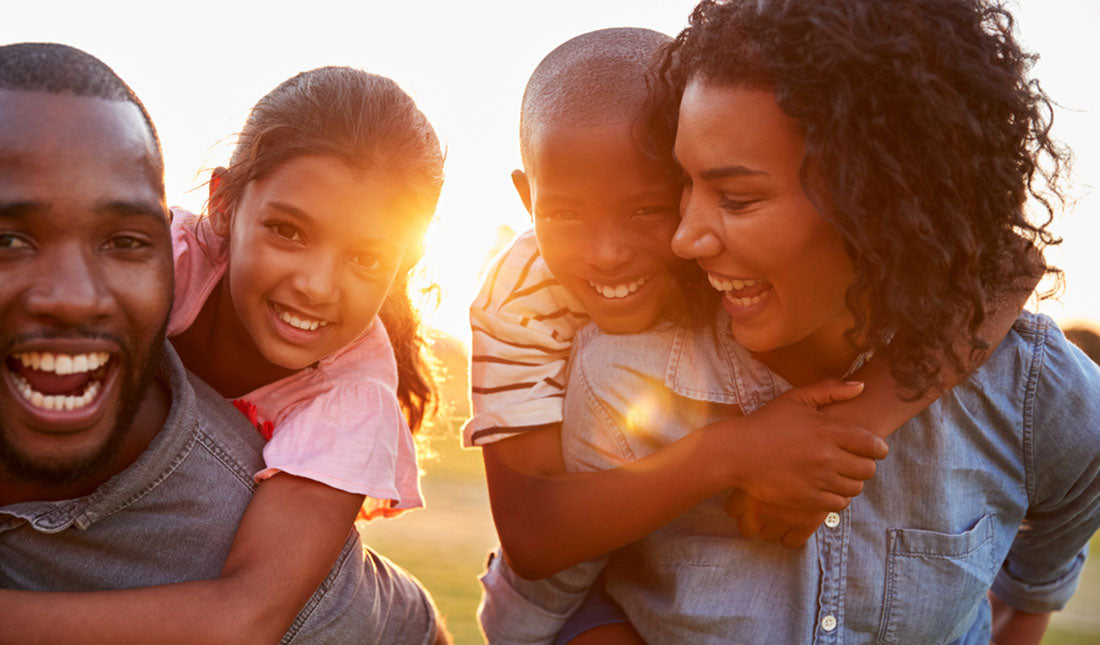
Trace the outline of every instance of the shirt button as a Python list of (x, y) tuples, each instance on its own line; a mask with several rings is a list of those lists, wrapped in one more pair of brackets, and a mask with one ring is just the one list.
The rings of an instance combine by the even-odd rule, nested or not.
[(836, 618), (832, 615), (827, 615), (822, 618), (821, 622), (821, 626), (825, 631), (830, 632), (837, 627), (837, 622)]
[(834, 512), (830, 512), (827, 516), (824, 522), (828, 528), (834, 528), (838, 526), (840, 522), (840, 517), (838, 513)]

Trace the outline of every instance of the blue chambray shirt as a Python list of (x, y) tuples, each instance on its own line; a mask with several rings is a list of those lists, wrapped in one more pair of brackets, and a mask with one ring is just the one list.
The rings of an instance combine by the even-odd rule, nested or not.
[[(263, 467), (261, 436), (236, 409), (199, 379), (186, 371), (168, 342), (156, 377), (170, 389), (172, 401), (168, 418), (145, 452), (134, 463), (86, 497), (51, 502), (31, 501), (0, 507), (0, 588), (45, 591), (83, 591), (137, 587), (217, 577), (226, 559), (241, 516), (256, 486), (251, 475)], [(328, 576), (301, 610), (281, 641), (285, 643), (422, 643), (432, 643), (436, 631), (434, 606), (428, 593), (407, 573), (361, 545), (358, 533), (353, 528)]]
[[(770, 643), (989, 643), (991, 632), (988, 589), (1022, 611), (1043, 612), (1061, 608), (1074, 591), (1087, 551), (1087, 542), (1100, 524), (1100, 369), (1070, 344), (1048, 317), (1025, 313), (981, 369), (890, 436), (891, 453), (847, 510), (831, 516), (804, 548), (794, 550), (738, 536), (735, 524), (723, 511), (724, 496), (716, 496), (636, 543), (613, 553), (605, 569), (607, 591), (620, 603), (639, 632), (651, 643), (765, 642)], [(748, 414), (790, 387), (733, 341), (724, 312), (714, 327), (690, 329), (666, 325), (639, 335), (609, 335), (590, 326), (577, 337), (567, 392), (562, 451), (571, 470), (607, 469), (636, 460), (739, 407)]]

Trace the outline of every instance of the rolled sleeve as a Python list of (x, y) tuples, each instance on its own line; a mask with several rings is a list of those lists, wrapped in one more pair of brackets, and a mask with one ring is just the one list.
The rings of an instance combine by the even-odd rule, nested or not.
[(606, 558), (600, 558), (572, 566), (546, 579), (531, 581), (519, 577), (508, 565), (497, 549), (490, 557), (486, 570), (479, 578), (483, 591), (482, 601), (478, 609), (478, 619), (487, 642), (493, 645), (516, 644), (530, 645), (553, 642), (565, 622), (582, 603), (606, 562)]
[(1038, 613), (1061, 609), (1075, 591), (1088, 551), (1088, 542), (1100, 526), (1100, 368), (1066, 340), (1056, 326), (1045, 317), (1035, 317), (1024, 331), (1032, 340), (1034, 351), (1029, 369), (1027, 396), (1024, 402), (1024, 456), (1028, 474), (1029, 509), (993, 587), (994, 592), (1006, 602), (1019, 610)]

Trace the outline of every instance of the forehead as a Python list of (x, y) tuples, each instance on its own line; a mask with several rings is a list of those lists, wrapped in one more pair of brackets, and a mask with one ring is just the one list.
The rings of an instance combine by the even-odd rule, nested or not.
[(730, 163), (734, 161), (754, 167), (760, 165), (799, 163), (803, 153), (803, 141), (796, 120), (786, 115), (777, 104), (774, 93), (766, 89), (706, 82), (697, 78), (686, 85), (681, 101), (674, 153), (682, 164), (710, 166), (717, 163)]
[(65, 203), (70, 205), (80, 200), (133, 202), (142, 201), (163, 202), (163, 183), (155, 163), (155, 146), (139, 109), (132, 103), (95, 98), (35, 92), (0, 90), (0, 202)]
[(603, 191), (613, 191), (619, 186), (633, 190), (647, 186), (662, 189), (676, 180), (665, 173), (641, 151), (631, 121), (592, 126), (542, 125), (533, 132), (532, 141), (531, 167), (526, 169), (529, 179), (540, 189), (567, 188), (572, 185), (579, 187), (589, 184), (600, 184)]

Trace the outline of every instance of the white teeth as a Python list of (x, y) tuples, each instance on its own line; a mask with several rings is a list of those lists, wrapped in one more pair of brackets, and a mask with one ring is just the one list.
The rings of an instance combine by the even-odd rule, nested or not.
[(95, 370), (107, 363), (110, 355), (106, 352), (97, 352), (82, 354), (70, 354), (46, 352), (25, 352), (12, 355), (25, 367), (40, 371), (51, 372), (61, 375), (90, 372)]
[(47, 410), (63, 410), (70, 411), (86, 407), (96, 396), (101, 386), (98, 381), (90, 381), (80, 395), (46, 395), (33, 389), (23, 377), (15, 375), (16, 388), (20, 394), (35, 407)]
[(614, 286), (608, 285), (602, 285), (589, 281), (590, 286), (598, 293), (608, 299), (619, 299), (624, 298), (635, 292), (639, 289), (648, 281), (649, 277), (647, 276), (631, 282)]
[(754, 286), (759, 281), (754, 279), (727, 279), (710, 274), (708, 274), (708, 279), (710, 283), (716, 290), (723, 291), (739, 290), (745, 288)]
[(736, 304), (743, 306), (747, 306), (761, 301), (764, 296), (762, 294), (750, 297), (731, 297), (727, 295), (727, 299)]
[(323, 321), (303, 319), (297, 317), (285, 311), (280, 311), (279, 314), (280, 319), (294, 327), (304, 330), (311, 331), (315, 330), (328, 324), (327, 321)]

